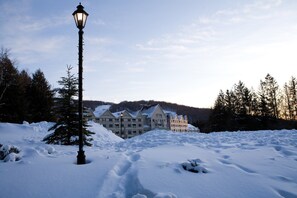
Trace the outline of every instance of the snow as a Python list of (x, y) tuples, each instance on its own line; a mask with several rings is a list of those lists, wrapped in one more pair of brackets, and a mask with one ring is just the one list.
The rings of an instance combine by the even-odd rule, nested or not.
[[(54, 123), (41, 122), (32, 124), (26, 123), (20, 124), (0, 123), (0, 143), (5, 151), (13, 147), (20, 150), (19, 154), (11, 153), (8, 161), (0, 160), (0, 197), (31, 197), (58, 197), (131, 198), (174, 198), (179, 197), (183, 198), (196, 197), (225, 198), (234, 197), (239, 198), (262, 197), (276, 198), (285, 197), (297, 197), (297, 130), (262, 131), (250, 132), (224, 132), (207, 134), (197, 133), (178, 133), (162, 130), (154, 130), (127, 140), (123, 140), (97, 123), (91, 122), (89, 129), (95, 133), (92, 147), (84, 147), (88, 163), (84, 165), (76, 165), (77, 146), (46, 145), (42, 140), (48, 133), (48, 129)], [(193, 168), (197, 173), (189, 171)]]
[(96, 107), (94, 112), (93, 113), (95, 117), (99, 117), (106, 111), (110, 109), (111, 105), (101, 105)]
[(200, 129), (199, 128), (194, 126), (190, 124), (188, 124), (188, 131), (193, 132), (200, 132)]
[(155, 105), (153, 106), (147, 107), (143, 107), (142, 112), (143, 115), (145, 115), (150, 118), (150, 116), (151, 118), (156, 109), (159, 105)]

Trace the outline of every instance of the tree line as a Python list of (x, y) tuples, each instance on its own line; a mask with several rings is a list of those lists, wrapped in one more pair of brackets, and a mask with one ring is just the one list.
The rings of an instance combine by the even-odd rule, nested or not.
[(273, 77), (269, 74), (267, 74), (264, 80), (260, 80), (259, 90), (257, 91), (247, 88), (244, 83), (240, 81), (232, 87), (232, 89), (224, 91), (220, 90), (214, 105), (207, 127), (207, 131), (244, 130), (274, 129), (287, 128), (296, 128), (297, 112), (297, 81), (295, 77), (293, 77), (281, 88)]

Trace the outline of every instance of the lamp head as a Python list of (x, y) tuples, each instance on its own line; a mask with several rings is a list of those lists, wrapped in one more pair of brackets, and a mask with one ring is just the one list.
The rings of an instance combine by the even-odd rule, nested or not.
[(77, 10), (74, 11), (72, 15), (73, 15), (77, 28), (81, 30), (84, 28), (87, 20), (87, 18), (89, 14), (85, 11), (84, 12), (84, 8), (81, 4), (81, 3), (77, 6)]

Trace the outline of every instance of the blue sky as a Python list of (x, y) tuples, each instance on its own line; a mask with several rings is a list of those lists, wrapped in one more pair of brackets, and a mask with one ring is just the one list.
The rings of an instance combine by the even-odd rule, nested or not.
[[(89, 16), (84, 32), (84, 99), (108, 101), (113, 102), (141, 100), (159, 100), (177, 103), (197, 107), (212, 107), (220, 89), (224, 90), (229, 89), (240, 80), (244, 82), (247, 87), (257, 90), (260, 81), (269, 73), (275, 78), (281, 87), (289, 80), (292, 75), (296, 77), (297, 65), (297, 0), (291, 0), (189, 0), (105, 0), (85, 0), (81, 2)], [(72, 18), (72, 14), (79, 2), (71, 1), (46, 0), (42, 1), (34, 0), (0, 0), (0, 46), (11, 49), (11, 57), (17, 60), (17, 65), (20, 69), (26, 69), (31, 73), (40, 68), (44, 73), (50, 84), (54, 87), (59, 87), (57, 82), (61, 77), (66, 75), (66, 64), (74, 67), (73, 73), (77, 73), (77, 59), (78, 31)]]

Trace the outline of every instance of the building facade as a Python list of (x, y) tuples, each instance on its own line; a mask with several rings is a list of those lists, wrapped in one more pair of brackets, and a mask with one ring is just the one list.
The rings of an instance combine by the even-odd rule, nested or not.
[(188, 131), (188, 121), (186, 116), (177, 115), (176, 113), (164, 111), (161, 106), (158, 104), (156, 105), (144, 107), (140, 110), (136, 112), (130, 112), (126, 110), (112, 113), (108, 108), (103, 110), (99, 112), (98, 111), (94, 112), (94, 118), (95, 122), (102, 124), (106, 128), (110, 130), (117, 135), (125, 139), (130, 138), (148, 131), (155, 129), (160, 129), (176, 131), (180, 132), (184, 132)]
[(180, 132), (187, 132), (188, 130), (188, 121), (187, 116), (179, 115), (172, 113), (168, 113), (167, 116), (167, 120), (169, 127), (169, 128), (171, 131)]
[(143, 125), (143, 118), (140, 114), (136, 113), (134, 114), (129, 112), (125, 110), (120, 112), (117, 112), (113, 113), (108, 110), (104, 112), (99, 116), (95, 118), (95, 122), (102, 124), (104, 127), (110, 130), (117, 135), (125, 139), (128, 138), (134, 137), (134, 136), (142, 134), (144, 132)]
[(165, 113), (161, 106), (159, 104), (153, 106), (143, 107), (140, 112), (144, 118), (144, 127), (145, 131), (148, 131), (154, 129), (168, 129), (167, 120), (166, 114)]

